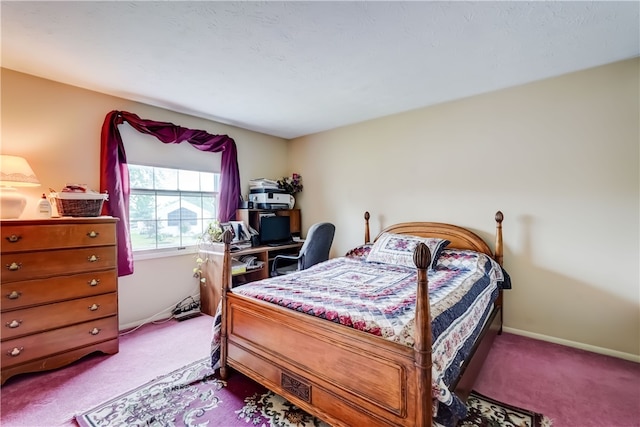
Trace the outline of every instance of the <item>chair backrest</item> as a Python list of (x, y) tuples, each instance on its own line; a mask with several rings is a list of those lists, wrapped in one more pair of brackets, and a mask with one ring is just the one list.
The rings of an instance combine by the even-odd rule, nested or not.
[(310, 228), (304, 243), (299, 253), (300, 257), (298, 264), (298, 269), (302, 270), (324, 261), (328, 260), (331, 247), (335, 232), (335, 226), (330, 223), (325, 222), (313, 224)]

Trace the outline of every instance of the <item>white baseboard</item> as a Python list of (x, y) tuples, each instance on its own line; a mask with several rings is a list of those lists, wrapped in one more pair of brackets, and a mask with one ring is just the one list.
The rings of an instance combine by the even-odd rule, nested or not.
[[(172, 317), (172, 312), (176, 305), (175, 303), (147, 318), (139, 320), (125, 324), (119, 324), (119, 331), (121, 332), (130, 330), (151, 322), (162, 322), (167, 320)], [(199, 293), (195, 293), (190, 295), (189, 295), (182, 299), (177, 303), (180, 304), (188, 298), (199, 299), (200, 297)]]
[(158, 315), (158, 317), (153, 317), (153, 319), (146, 319), (119, 325), (119, 330), (122, 334), (122, 332), (130, 331), (132, 329), (137, 328), (145, 324), (153, 322), (162, 322), (167, 321), (171, 318), (171, 313), (166, 313), (168, 314)]
[(631, 354), (600, 347), (590, 345), (573, 341), (558, 338), (549, 336), (507, 327), (503, 327), (503, 331), (509, 333), (543, 341), (549, 342), (566, 346), (618, 358), (638, 363), (640, 363), (640, 355)]

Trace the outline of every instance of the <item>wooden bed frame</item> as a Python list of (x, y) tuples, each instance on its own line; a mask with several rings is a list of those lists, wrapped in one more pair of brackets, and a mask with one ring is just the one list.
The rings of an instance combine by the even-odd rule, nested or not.
[[(249, 377), (308, 412), (334, 426), (432, 426), (431, 365), (431, 330), (427, 280), (427, 267), (430, 261), (429, 249), (421, 243), (414, 254), (417, 270), (418, 291), (416, 308), (415, 343), (413, 349), (352, 328), (317, 318), (282, 307), (229, 292), (231, 285), (230, 268), (223, 268), (220, 376), (225, 379), (232, 368)], [(470, 249), (488, 254), (501, 264), (503, 256), (502, 233), (503, 214), (496, 212), (495, 254), (476, 233), (454, 225), (430, 222), (408, 222), (387, 227), (382, 231), (428, 237), (438, 237), (450, 240), (449, 248)], [(472, 356), (463, 366), (460, 377), (450, 388), (465, 401), (493, 341), (502, 328), (502, 290), (472, 352)], [(225, 236), (225, 266), (230, 262), (229, 236)], [(369, 214), (365, 212), (365, 243), (369, 242)]]

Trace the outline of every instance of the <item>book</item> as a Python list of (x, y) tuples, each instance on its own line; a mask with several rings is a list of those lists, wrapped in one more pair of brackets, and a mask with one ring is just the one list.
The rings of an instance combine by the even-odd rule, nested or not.
[(231, 274), (234, 275), (243, 273), (247, 271), (247, 264), (235, 258), (231, 258)]

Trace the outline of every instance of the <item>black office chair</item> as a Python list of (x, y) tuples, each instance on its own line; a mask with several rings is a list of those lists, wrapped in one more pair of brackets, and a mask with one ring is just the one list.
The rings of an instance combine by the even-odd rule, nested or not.
[[(287, 274), (296, 271), (303, 270), (321, 262), (328, 260), (331, 247), (335, 232), (335, 225), (325, 222), (323, 223), (317, 223), (311, 226), (308, 232), (307, 237), (298, 255), (277, 255), (273, 260), (271, 272), (271, 277)], [(283, 261), (289, 261), (285, 266)]]

